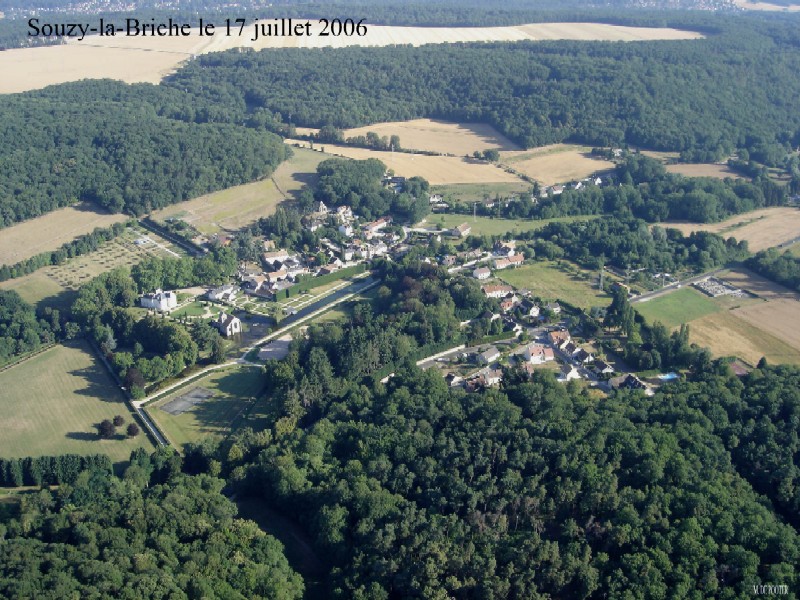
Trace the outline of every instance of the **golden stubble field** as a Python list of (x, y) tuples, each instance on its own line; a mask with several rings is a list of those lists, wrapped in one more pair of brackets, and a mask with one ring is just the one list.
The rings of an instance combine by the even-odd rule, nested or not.
[(315, 182), (317, 165), (328, 157), (321, 153), (299, 148), (292, 148), (294, 155), (278, 167), (271, 177), (258, 181), (222, 190), (170, 206), (155, 212), (151, 216), (159, 222), (172, 217), (178, 218), (192, 225), (203, 233), (214, 233), (223, 230), (235, 230), (250, 224), (261, 218), (272, 214), (280, 202), (292, 199), (301, 188)]
[(58, 249), (61, 245), (93, 230), (98, 227), (107, 227), (115, 223), (125, 221), (130, 217), (120, 214), (112, 214), (98, 211), (96, 207), (88, 203), (81, 203), (60, 209), (30, 220), (0, 229), (0, 264), (11, 265), (41, 253)]
[(457, 123), (426, 119), (417, 119), (403, 122), (388, 122), (345, 130), (344, 134), (346, 138), (362, 135), (365, 136), (369, 132), (388, 137), (399, 135), (402, 148), (423, 151), (428, 151), (459, 156), (471, 155), (476, 151), (491, 149), (506, 151), (520, 150), (520, 147), (504, 136), (490, 125), (483, 123)]
[(771, 247), (780, 245), (800, 236), (800, 209), (791, 207), (773, 207), (758, 210), (734, 216), (722, 222), (709, 224), (685, 223), (663, 223), (661, 226), (678, 229), (686, 235), (694, 231), (707, 231), (719, 234), (726, 238), (733, 237), (739, 240), (746, 240), (751, 251), (756, 252)]
[[(440, 185), (466, 183), (513, 183), (522, 181), (518, 177), (505, 171), (501, 168), (486, 162), (464, 157), (446, 156), (433, 156), (400, 152), (380, 151), (323, 143), (317, 143), (314, 147), (319, 150), (324, 149), (325, 154), (340, 156), (360, 160), (371, 158), (380, 160), (398, 175), (407, 177), (420, 176), (428, 180), (431, 185)], [(310, 143), (300, 140), (286, 139), (286, 143), (308, 147)]]
[(323, 47), (411, 45), (416, 46), (439, 43), (554, 40), (595, 40), (618, 41), (683, 40), (703, 38), (699, 33), (668, 28), (648, 28), (619, 26), (595, 23), (543, 23), (504, 27), (408, 27), (368, 25), (366, 36), (321, 37), (315, 34), (321, 29), (317, 22), (312, 20), (311, 37), (262, 37), (252, 43), (252, 24), (246, 27), (243, 35), (225, 36), (223, 27), (219, 27), (215, 36), (199, 37), (199, 30), (193, 30), (190, 37), (90, 36), (81, 41), (74, 39), (63, 45), (40, 48), (11, 49), (0, 53), (0, 71), (5, 75), (0, 81), (0, 93), (13, 93), (86, 78), (112, 78), (130, 83), (145, 82), (156, 83), (194, 55), (243, 47), (259, 49), (292, 47), (315, 48)]
[(544, 185), (549, 185), (582, 179), (594, 173), (614, 169), (614, 162), (591, 157), (590, 148), (565, 144), (554, 144), (529, 150), (501, 152), (501, 164), (507, 165)]

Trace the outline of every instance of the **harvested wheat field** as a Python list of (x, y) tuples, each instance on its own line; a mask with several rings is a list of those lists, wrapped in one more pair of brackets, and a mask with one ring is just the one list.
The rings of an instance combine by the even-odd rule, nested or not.
[[(397, 152), (371, 150), (340, 145), (319, 143), (315, 145), (317, 149), (324, 150), (324, 154), (328, 154), (361, 160), (372, 158), (380, 160), (398, 175), (407, 177), (420, 176), (428, 180), (431, 185), (439, 185), (465, 183), (492, 183), (521, 182), (520, 178), (498, 167), (483, 161), (463, 157), (435, 156)], [(308, 147), (309, 143), (304, 141), (287, 139), (286, 143)]]
[(724, 237), (734, 237), (738, 240), (746, 240), (751, 251), (756, 252), (771, 247), (782, 245), (800, 236), (800, 209), (791, 207), (772, 207), (738, 215), (718, 223), (708, 224), (686, 223), (663, 223), (663, 226), (678, 229), (686, 234), (696, 231), (707, 231), (720, 234)]
[(708, 163), (678, 163), (665, 166), (667, 172), (680, 174), (689, 177), (709, 177), (721, 179), (728, 178), (740, 178), (744, 177), (724, 164)]
[(545, 23), (517, 26), (483, 28), (368, 26), (366, 36), (319, 36), (320, 26), (316, 20), (311, 21), (311, 35), (300, 37), (279, 36), (263, 37), (252, 43), (254, 21), (250, 20), (242, 35), (226, 36), (224, 24), (218, 24), (215, 36), (200, 37), (197, 28), (187, 37), (147, 37), (118, 35), (109, 37), (89, 36), (81, 41), (71, 38), (67, 44), (40, 48), (11, 49), (0, 53), (0, 70), (4, 75), (0, 84), (0, 93), (13, 93), (86, 78), (112, 78), (130, 83), (143, 82), (156, 83), (194, 55), (222, 51), (238, 47), (261, 49), (284, 47), (305, 47), (384, 46), (402, 44), (420, 45), (438, 43), (549, 40), (597, 40), (620, 41), (685, 40), (703, 38), (699, 33), (668, 28), (643, 28), (591, 23)]
[(614, 163), (603, 159), (593, 158), (588, 147), (560, 144), (554, 144), (530, 150), (505, 152), (501, 152), (501, 163), (535, 180), (544, 185), (549, 185), (582, 179), (597, 172), (613, 169)]
[(800, 351), (792, 347), (782, 340), (762, 329), (736, 316), (733, 311), (722, 311), (690, 322), (690, 341), (709, 348), (715, 356), (738, 356), (754, 366), (763, 355), (772, 363), (800, 364)]
[(170, 206), (155, 212), (151, 216), (159, 222), (169, 218), (178, 218), (192, 225), (203, 233), (214, 233), (223, 230), (236, 230), (273, 213), (280, 202), (292, 199), (303, 186), (313, 183), (316, 177), (316, 169), (318, 164), (327, 157), (321, 153), (303, 149), (293, 148), (294, 155), (279, 166), (270, 178), (222, 190)]
[(738, 308), (732, 311), (735, 316), (772, 335), (783, 341), (800, 353), (800, 302), (796, 299), (778, 299)]
[(411, 121), (381, 123), (354, 129), (349, 129), (344, 132), (345, 137), (364, 136), (369, 132), (388, 137), (399, 135), (402, 148), (424, 151), (436, 152), (461, 156), (471, 155), (476, 151), (491, 149), (506, 151), (521, 150), (518, 146), (487, 124), (479, 123), (456, 123), (426, 119), (419, 119)]
[(43, 252), (56, 250), (63, 244), (98, 227), (108, 227), (114, 223), (126, 221), (129, 217), (119, 214), (112, 214), (98, 211), (95, 206), (89, 203), (80, 203), (75, 205), (56, 210), (41, 216), (0, 230), (0, 264), (14, 264)]

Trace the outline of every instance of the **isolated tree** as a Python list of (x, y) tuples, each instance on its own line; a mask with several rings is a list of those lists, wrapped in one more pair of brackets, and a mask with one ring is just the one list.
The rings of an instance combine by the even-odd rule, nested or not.
[(106, 419), (101, 422), (98, 426), (98, 430), (99, 436), (103, 439), (109, 439), (113, 437), (116, 433), (116, 429), (114, 425), (110, 420)]
[(126, 430), (127, 436), (132, 438), (138, 436), (140, 432), (140, 429), (136, 423), (130, 423), (127, 428)]
[(211, 361), (217, 364), (222, 363), (225, 359), (225, 346), (223, 338), (218, 335), (213, 340), (211, 346)]
[(125, 422), (124, 418), (120, 415), (116, 415), (113, 419), (113, 425), (116, 427), (122, 426)]

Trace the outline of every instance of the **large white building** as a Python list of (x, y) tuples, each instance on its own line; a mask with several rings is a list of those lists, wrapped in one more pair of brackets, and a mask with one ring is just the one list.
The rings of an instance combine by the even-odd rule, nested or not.
[(140, 302), (142, 307), (161, 311), (171, 310), (177, 306), (177, 296), (174, 292), (158, 289), (153, 293), (143, 294)]

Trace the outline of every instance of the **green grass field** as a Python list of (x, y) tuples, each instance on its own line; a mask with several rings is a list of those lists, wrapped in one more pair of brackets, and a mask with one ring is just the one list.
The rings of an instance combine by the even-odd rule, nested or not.
[(582, 308), (589, 308), (593, 306), (605, 306), (610, 304), (611, 299), (609, 295), (597, 289), (596, 279), (597, 275), (580, 269), (572, 264), (572, 273), (561, 270), (555, 262), (546, 261), (528, 264), (515, 269), (509, 269), (497, 272), (496, 276), (516, 288), (530, 289), (534, 295), (546, 300), (562, 300)]
[(126, 461), (134, 448), (143, 447), (149, 451), (154, 448), (144, 433), (130, 440), (121, 433), (113, 440), (99, 440), (94, 424), (121, 414), (129, 424), (133, 419), (133, 415), (110, 376), (83, 342), (72, 342), (69, 346), (59, 345), (0, 374), (0, 418), (4, 432), (0, 439), (0, 456), (13, 457), (52, 455), (67, 453), (84, 454), (105, 453), (116, 463)]
[[(264, 387), (264, 378), (259, 368), (232, 368), (213, 372), (184, 386), (146, 408), (147, 412), (151, 416), (173, 444), (180, 447), (208, 436), (224, 436), (245, 422), (245, 416), (250, 415), (253, 419), (258, 417), (251, 413), (259, 411), (260, 402), (253, 403)], [(198, 386), (214, 393), (213, 397), (178, 415), (172, 415), (160, 408), (167, 403), (185, 394)]]
[(719, 311), (721, 307), (711, 299), (691, 287), (686, 287), (642, 303), (637, 303), (632, 306), (651, 324), (659, 321), (669, 329), (677, 327), (683, 323), (688, 323), (694, 320)]
[(472, 228), (471, 235), (502, 235), (508, 232), (522, 232), (538, 230), (553, 222), (571, 222), (592, 219), (596, 216), (566, 217), (546, 220), (523, 220), (495, 219), (488, 217), (473, 217), (469, 215), (451, 214), (434, 214), (428, 216), (425, 221), (417, 226), (435, 226), (440, 225), (445, 229), (451, 229), (463, 223), (469, 224)]
[(474, 201), (480, 201), (486, 198), (494, 198), (497, 196), (503, 198), (518, 194), (529, 193), (533, 186), (527, 182), (522, 181), (514, 183), (469, 183), (431, 186), (431, 193), (436, 194), (440, 194), (445, 198), (467, 202)]

